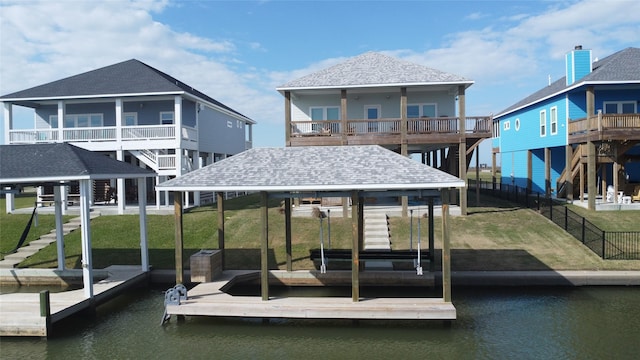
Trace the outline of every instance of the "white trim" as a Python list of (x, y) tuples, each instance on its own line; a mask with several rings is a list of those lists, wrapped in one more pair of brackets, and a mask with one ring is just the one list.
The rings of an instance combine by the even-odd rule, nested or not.
[(207, 186), (167, 186), (157, 185), (156, 188), (162, 191), (178, 191), (183, 192), (200, 191), (215, 192), (238, 191), (255, 191), (278, 192), (313, 192), (336, 191), (371, 190), (381, 191), (390, 190), (410, 190), (456, 188), (465, 188), (466, 184), (462, 181), (435, 183), (411, 184), (386, 184), (354, 185), (311, 185), (289, 186), (269, 186), (263, 185), (255, 186), (251, 185)]
[[(619, 101), (605, 101), (604, 100), (602, 109), (604, 114), (622, 114), (621, 110), (621, 105), (626, 104), (632, 104), (634, 107), (634, 113), (637, 113), (637, 102), (633, 100), (621, 100)], [(607, 113), (606, 110), (606, 105), (616, 104), (617, 108), (615, 113)]]
[(516, 118), (515, 121), (515, 130), (517, 131), (521, 130), (520, 129), (521, 122), (519, 118)]
[(506, 131), (510, 130), (510, 120), (505, 120), (503, 124), (503, 130)]
[[(137, 126), (138, 124), (138, 113), (136, 112), (124, 112), (122, 115), (123, 122), (122, 126)], [(134, 118), (134, 124), (130, 125), (126, 124), (126, 120), (127, 116), (133, 116)]]
[(370, 84), (339, 85), (314, 86), (294, 87), (279, 87), (275, 89), (278, 91), (286, 91), (307, 90), (340, 89), (367, 88), (392, 87), (405, 87), (426, 86), (449, 85), (466, 85), (470, 86), (476, 82), (474, 81), (457, 81), (455, 82), (423, 82), (401, 83), (392, 83)]
[[(426, 117), (425, 116), (423, 112), (423, 106), (428, 105), (433, 105), (435, 109), (435, 113), (434, 117), (438, 117), (438, 104), (436, 103), (408, 103), (407, 106), (407, 117), (409, 118), (408, 114), (408, 110), (409, 106), (418, 106), (419, 112), (418, 111), (419, 115), (418, 118), (422, 117)], [(412, 119), (414, 119), (415, 118), (411, 118)]]
[[(539, 111), (539, 136), (542, 137), (546, 137), (547, 135), (547, 122), (546, 109), (544, 109)], [(543, 131), (542, 131), (544, 128), (544, 134)]]

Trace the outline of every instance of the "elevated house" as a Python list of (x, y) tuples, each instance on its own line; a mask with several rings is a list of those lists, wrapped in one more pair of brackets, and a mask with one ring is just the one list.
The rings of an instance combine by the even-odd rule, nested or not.
[(577, 46), (566, 55), (566, 76), (552, 83), (502, 111), (494, 117), (493, 162), (495, 166), (496, 154), (500, 154), (502, 173), (501, 182), (527, 188), (531, 191), (545, 193), (549, 196), (565, 197), (572, 200), (577, 196), (582, 200), (587, 199), (589, 209), (595, 209), (596, 197), (602, 196), (603, 202), (626, 203), (640, 199), (640, 118), (638, 111), (640, 99), (640, 48), (627, 48), (601, 59), (593, 59), (591, 50)]
[[(243, 151), (252, 147), (252, 127), (255, 121), (171, 76), (140, 61), (133, 59), (0, 97), (4, 105), (4, 144), (33, 144), (57, 142), (67, 142), (90, 151), (99, 152), (116, 159), (155, 171), (159, 175), (154, 179), (147, 179), (148, 201), (158, 206), (169, 203), (169, 194), (153, 190), (158, 183)], [(92, 202), (116, 201), (122, 213), (127, 201), (136, 199), (137, 179), (95, 181)], [(35, 111), (32, 128), (15, 127), (14, 106), (31, 108)], [(75, 191), (73, 187), (66, 187), (63, 197), (65, 205)], [(47, 199), (52, 189), (40, 189), (40, 200)], [(203, 194), (196, 193), (186, 198), (198, 204)], [(11, 211), (12, 201), (7, 201), (7, 210)]]
[[(471, 154), (483, 140), (491, 137), (491, 116), (467, 116), (465, 106), (465, 91), (474, 81), (459, 76), (373, 52), (367, 52), (336, 65), (289, 82), (276, 89), (285, 97), (285, 136), (286, 146), (380, 145), (406, 156), (420, 155), (421, 162), (457, 176), (465, 180)], [(461, 188), (459, 201), (462, 213), (466, 213), (466, 190)], [(403, 198), (403, 209), (406, 214), (407, 199)]]

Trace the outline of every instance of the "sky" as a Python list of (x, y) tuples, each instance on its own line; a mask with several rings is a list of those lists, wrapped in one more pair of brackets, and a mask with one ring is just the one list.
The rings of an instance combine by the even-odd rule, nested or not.
[[(466, 92), (467, 116), (484, 116), (497, 113), (537, 90), (564, 76), (564, 55), (578, 44), (592, 51), (594, 58), (601, 58), (628, 47), (640, 47), (640, 0), (525, 1), (280, 1), (148, 0), (134, 1), (116, 0), (94, 1), (69, 0), (47, 1), (22, 0), (18, 1), (0, 0), (0, 94), (7, 94), (134, 58), (171, 75), (256, 121), (253, 132), (254, 147), (284, 147), (284, 98), (275, 89), (280, 85), (368, 51), (375, 51), (470, 79), (475, 82)], [(14, 110), (18, 128), (33, 128), (33, 114)], [(490, 140), (481, 145), (480, 162), (490, 163)]]

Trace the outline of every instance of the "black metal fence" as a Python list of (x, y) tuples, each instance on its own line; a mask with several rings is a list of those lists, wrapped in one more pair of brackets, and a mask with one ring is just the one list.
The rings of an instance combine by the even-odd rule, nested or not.
[(577, 239), (599, 256), (604, 259), (629, 260), (640, 260), (640, 232), (610, 232), (604, 231), (580, 215), (572, 211), (562, 202), (536, 192), (530, 192), (527, 188), (501, 183), (496, 183), (481, 181), (478, 184), (475, 180), (469, 179), (469, 189), (476, 189), (476, 184), (482, 193), (495, 197), (501, 198), (528, 208), (536, 210)]

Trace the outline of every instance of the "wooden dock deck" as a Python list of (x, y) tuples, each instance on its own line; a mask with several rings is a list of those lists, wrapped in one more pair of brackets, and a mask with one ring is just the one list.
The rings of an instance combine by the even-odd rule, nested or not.
[(83, 289), (73, 290), (50, 294), (50, 317), (48, 322), (46, 317), (41, 316), (40, 293), (12, 293), (0, 295), (0, 336), (50, 336), (51, 325), (67, 317), (100, 304), (114, 297), (129, 288), (147, 279), (147, 273), (142, 271), (140, 266), (132, 266), (114, 265), (105, 269), (108, 273), (108, 277), (94, 284), (94, 299), (85, 299)]
[[(211, 316), (220, 317), (298, 318), (315, 319), (355, 319), (416, 320), (456, 320), (456, 310), (452, 303), (446, 302), (441, 298), (362, 298), (357, 302), (353, 302), (351, 297), (272, 297), (267, 301), (263, 301), (260, 296), (233, 296), (224, 291), (235, 282), (254, 277), (258, 273), (246, 271), (225, 271), (222, 276), (212, 282), (200, 284), (188, 291), (188, 299), (177, 305), (166, 305), (167, 315)], [(283, 278), (275, 275), (276, 281)]]

